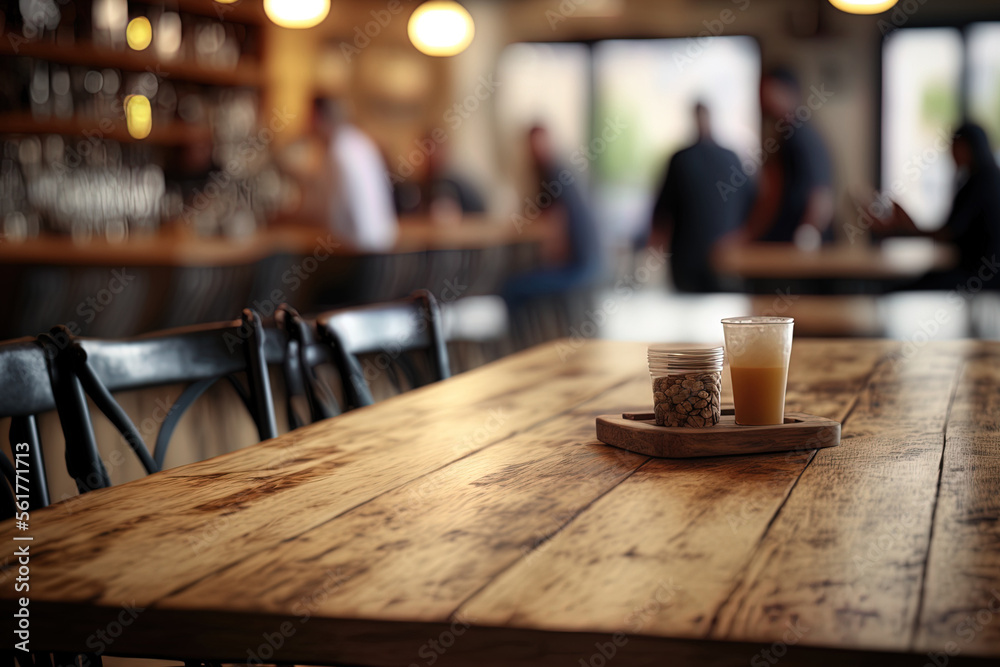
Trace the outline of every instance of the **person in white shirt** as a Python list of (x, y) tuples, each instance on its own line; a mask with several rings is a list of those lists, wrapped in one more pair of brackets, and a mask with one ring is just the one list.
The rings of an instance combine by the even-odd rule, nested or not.
[(357, 127), (347, 121), (342, 105), (334, 100), (318, 98), (314, 106), (318, 131), (326, 138), (333, 177), (329, 195), (328, 224), (338, 237), (359, 251), (368, 252), (380, 252), (389, 250), (395, 245), (398, 229), (398, 222), (394, 206), (391, 186), (386, 176), (388, 171), (384, 159), (372, 139)]

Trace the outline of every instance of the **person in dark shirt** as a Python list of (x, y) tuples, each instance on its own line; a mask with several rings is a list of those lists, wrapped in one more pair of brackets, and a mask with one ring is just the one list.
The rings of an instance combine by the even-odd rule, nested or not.
[(515, 276), (508, 280), (502, 293), (510, 306), (535, 298), (591, 288), (603, 271), (603, 254), (598, 224), (579, 184), (579, 173), (563, 165), (556, 153), (547, 129), (541, 126), (533, 126), (528, 133), (529, 148), (538, 184), (537, 195), (526, 200), (530, 204), (522, 214), (513, 217), (519, 231), (524, 224), (552, 225), (559, 231), (551, 242), (543, 244), (543, 254), (547, 266), (527, 274)]
[(877, 236), (908, 235), (928, 236), (938, 241), (955, 244), (959, 257), (957, 268), (950, 271), (930, 273), (908, 289), (956, 289), (974, 277), (983, 281), (983, 286), (988, 289), (1000, 289), (1000, 276), (996, 275), (997, 255), (1000, 255), (1000, 170), (993, 155), (988, 138), (982, 127), (966, 122), (956, 130), (952, 144), (952, 155), (958, 171), (959, 183), (948, 218), (938, 231), (925, 232), (918, 229), (904, 209), (894, 202), (892, 213), (880, 229), (874, 230)]
[(426, 197), (429, 206), (433, 206), (436, 200), (445, 199), (452, 201), (461, 213), (485, 213), (486, 209), (485, 201), (479, 190), (472, 182), (468, 175), (455, 170), (450, 167), (449, 152), (446, 144), (442, 144), (428, 157), (428, 168), (427, 181), (424, 186), (428, 193)]
[(749, 239), (767, 242), (795, 242), (804, 247), (814, 247), (824, 240), (832, 240), (832, 221), (834, 210), (831, 161), (824, 141), (810, 123), (811, 115), (826, 98), (812, 93), (808, 103), (804, 105), (798, 80), (791, 71), (776, 67), (761, 80), (761, 106), (764, 117), (773, 121), (774, 136), (768, 136), (765, 141), (776, 148), (765, 153), (768, 157), (762, 168), (762, 196), (748, 225)]
[(453, 218), (455, 222), (464, 214), (485, 214), (487, 205), (480, 191), (468, 176), (451, 168), (446, 134), (438, 127), (424, 135), (420, 144), (427, 153), (425, 163), (417, 167), (413, 178), (404, 180), (398, 171), (390, 177), (394, 184), (394, 197), (397, 213), (401, 215), (430, 214), (432, 218)]
[(718, 189), (718, 183), (729, 183), (735, 174), (743, 175), (739, 159), (734, 152), (717, 144), (712, 137), (709, 109), (699, 102), (694, 108), (698, 137), (694, 144), (677, 152), (670, 160), (664, 182), (654, 205), (650, 245), (669, 247), (673, 283), (678, 290), (689, 292), (711, 292), (720, 290), (720, 280), (711, 267), (711, 251), (716, 242), (739, 228), (749, 210), (756, 194), (752, 180), (743, 177), (738, 188)]

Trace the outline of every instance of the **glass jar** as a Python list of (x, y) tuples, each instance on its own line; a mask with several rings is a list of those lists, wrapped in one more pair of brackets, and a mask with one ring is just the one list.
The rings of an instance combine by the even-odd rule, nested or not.
[(721, 386), (724, 352), (723, 347), (692, 349), (669, 349), (667, 345), (649, 346), (648, 353), (649, 370), (652, 380), (655, 423), (660, 426), (701, 428), (714, 426), (719, 422), (721, 413)]

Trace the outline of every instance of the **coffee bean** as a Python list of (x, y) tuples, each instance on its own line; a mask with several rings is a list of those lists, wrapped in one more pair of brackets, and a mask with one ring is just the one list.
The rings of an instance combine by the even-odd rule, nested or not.
[(661, 404), (656, 404), (654, 407), (654, 415), (656, 424), (662, 426), (665, 424), (665, 419), (667, 414), (667, 410), (665, 405)]
[(654, 414), (657, 425), (669, 426), (704, 427), (713, 426), (719, 422), (721, 413), (720, 404), (721, 373), (706, 373), (694, 372), (653, 378), (654, 400)]

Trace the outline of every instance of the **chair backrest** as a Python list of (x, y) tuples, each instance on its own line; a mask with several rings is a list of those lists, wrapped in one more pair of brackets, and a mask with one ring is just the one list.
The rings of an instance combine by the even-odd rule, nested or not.
[[(240, 395), (253, 419), (261, 441), (277, 435), (269, 380), (266, 365), (268, 357), (280, 354), (283, 347), (280, 341), (272, 340), (270, 346), (259, 316), (251, 310), (244, 310), (240, 321), (183, 328), (124, 340), (99, 340), (72, 337), (63, 327), (38, 338), (54, 362), (50, 366), (55, 402), (67, 441), (66, 451), (67, 467), (81, 493), (110, 485), (110, 479), (100, 459), (86, 400), (88, 396), (124, 437), (148, 474), (161, 469), (173, 430), (188, 407), (218, 380), (227, 378)], [(160, 427), (152, 455), (135, 426), (111, 393), (186, 382), (190, 383), (169, 410)], [(247, 388), (241, 385), (235, 374), (246, 374)]]
[(36, 418), (38, 414), (55, 409), (55, 399), (53, 394), (45, 351), (32, 337), (0, 343), (0, 417), (11, 417), (10, 442), (13, 461), (0, 453), (0, 465), (5, 481), (0, 489), (0, 518), (10, 518), (19, 510), (40, 508), (49, 504), (49, 494)]
[(319, 335), (331, 345), (336, 365), (341, 375), (347, 410), (373, 404), (374, 400), (360, 359), (361, 355), (378, 353), (375, 362), (369, 360), (368, 371), (385, 372), (395, 364), (412, 375), (403, 353), (422, 350), (428, 354), (434, 382), (450, 377), (450, 367), (438, 303), (427, 290), (418, 290), (406, 299), (389, 303), (364, 306), (327, 312), (317, 317), (316, 326)]
[[(280, 359), (285, 381), (285, 395), (289, 430), (294, 430), (304, 425), (332, 417), (340, 413), (339, 405), (329, 388), (317, 375), (317, 369), (321, 364), (333, 362), (332, 350), (328, 344), (318, 341), (315, 332), (315, 324), (304, 320), (294, 308), (287, 304), (281, 304), (275, 311), (275, 324), (282, 333), (285, 347)], [(308, 421), (301, 416), (301, 412), (308, 412)]]

